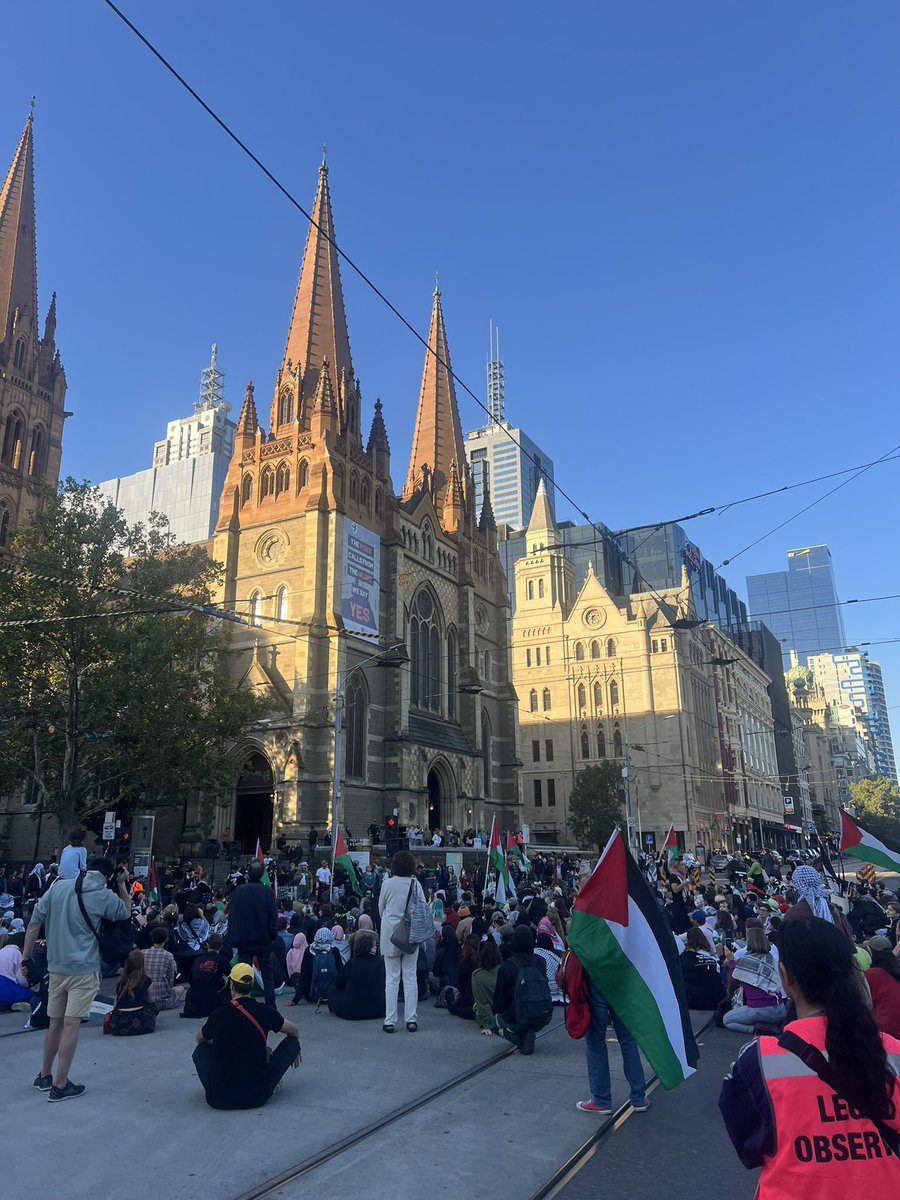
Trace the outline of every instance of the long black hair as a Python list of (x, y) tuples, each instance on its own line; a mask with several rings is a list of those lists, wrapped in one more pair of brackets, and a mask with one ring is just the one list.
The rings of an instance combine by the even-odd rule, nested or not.
[(853, 1107), (874, 1119), (889, 1119), (893, 1114), (893, 1076), (889, 1073), (885, 1049), (871, 1012), (864, 1001), (853, 958), (854, 948), (845, 935), (834, 925), (820, 918), (785, 922), (781, 934), (780, 962), (791, 973), (808, 1003), (824, 1008), (827, 1020), (826, 1049), (829, 1060), (839, 1074), (840, 1094)]

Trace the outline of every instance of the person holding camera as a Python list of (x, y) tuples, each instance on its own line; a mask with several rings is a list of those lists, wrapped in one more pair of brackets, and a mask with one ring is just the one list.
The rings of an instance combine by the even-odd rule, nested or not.
[[(48, 1099), (54, 1102), (82, 1096), (86, 1086), (72, 1083), (68, 1075), (77, 1045), (81, 1023), (88, 1015), (100, 985), (101, 973), (100, 945), (93, 929), (99, 929), (103, 919), (114, 921), (128, 920), (131, 910), (128, 873), (123, 867), (117, 868), (108, 858), (94, 857), (88, 864), (88, 870), (83, 876), (58, 880), (37, 902), (26, 930), (22, 967), (28, 976), (32, 952), (43, 925), (47, 943), (49, 1027), (45, 1039), (42, 1067), (32, 1086), (49, 1094)], [(81, 903), (86, 911), (91, 924), (82, 916)]]

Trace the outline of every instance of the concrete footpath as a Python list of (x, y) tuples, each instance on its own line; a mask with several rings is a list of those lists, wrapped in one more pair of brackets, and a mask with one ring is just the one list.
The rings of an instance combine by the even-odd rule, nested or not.
[[(161, 1013), (154, 1035), (127, 1039), (103, 1037), (99, 1017), (84, 1025), (71, 1077), (89, 1089), (82, 1098), (53, 1106), (30, 1085), (40, 1066), (42, 1032), (20, 1032), (24, 1014), (0, 1014), (0, 1094), (3, 1098), (3, 1141), (16, 1152), (5, 1154), (4, 1185), (10, 1195), (63, 1194), (69, 1199), (121, 1192), (122, 1178), (139, 1179), (141, 1189), (171, 1200), (196, 1200), (197, 1194), (232, 1200), (475, 1065), (502, 1057), (505, 1041), (481, 1037), (474, 1027), (425, 1002), (419, 1010), (419, 1033), (384, 1035), (378, 1022), (348, 1023), (304, 1005), (292, 1010), (283, 996), (279, 1006), (299, 1024), (304, 1061), (263, 1110), (223, 1113), (207, 1108), (190, 1059), (199, 1022), (180, 1019), (177, 1012)], [(405, 1194), (414, 1169), (418, 1190), (431, 1197), (495, 1198), (501, 1178), (505, 1195), (530, 1196), (588, 1138), (596, 1119), (576, 1111), (575, 1102), (587, 1094), (583, 1046), (567, 1037), (557, 1016), (530, 1059), (513, 1054), (276, 1193), (285, 1197), (362, 1187), (373, 1200)], [(696, 1128), (704, 1145), (720, 1131), (715, 1100), (723, 1071), (718, 1061), (691, 1111), (695, 1125), (679, 1147), (666, 1135), (661, 1156), (654, 1147), (694, 1086), (693, 1080), (661, 1103), (656, 1089), (652, 1113), (629, 1122), (642, 1139), (638, 1155), (664, 1161), (666, 1178), (696, 1169)], [(610, 1045), (614, 1104), (628, 1098), (618, 1048)], [(631, 1191), (635, 1167), (622, 1163), (621, 1179), (605, 1181), (603, 1192)], [(742, 1173), (735, 1158), (722, 1178), (735, 1179)], [(735, 1053), (741, 1041), (726, 1034)]]

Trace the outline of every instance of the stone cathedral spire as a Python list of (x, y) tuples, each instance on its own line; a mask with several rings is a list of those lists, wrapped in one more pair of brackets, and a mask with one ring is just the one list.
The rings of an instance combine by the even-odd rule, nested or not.
[(29, 342), (37, 338), (38, 327), (34, 184), (33, 167), (33, 117), (29, 114), (0, 193), (0, 340), (6, 341), (10, 336), (14, 324), (18, 333), (24, 333)]

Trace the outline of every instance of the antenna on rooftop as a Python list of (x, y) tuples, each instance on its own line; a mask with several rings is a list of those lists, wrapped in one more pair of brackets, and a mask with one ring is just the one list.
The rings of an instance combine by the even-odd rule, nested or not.
[(492, 422), (500, 424), (505, 422), (505, 380), (503, 363), (500, 358), (499, 341), (499, 327), (495, 331), (492, 320), (489, 324), (490, 348), (489, 357), (487, 365), (487, 395), (489, 415)]
[(227, 412), (232, 408), (224, 399), (224, 385), (225, 373), (217, 366), (217, 343), (211, 346), (211, 357), (210, 364), (201, 371), (199, 398), (194, 405), (195, 413), (221, 407)]

